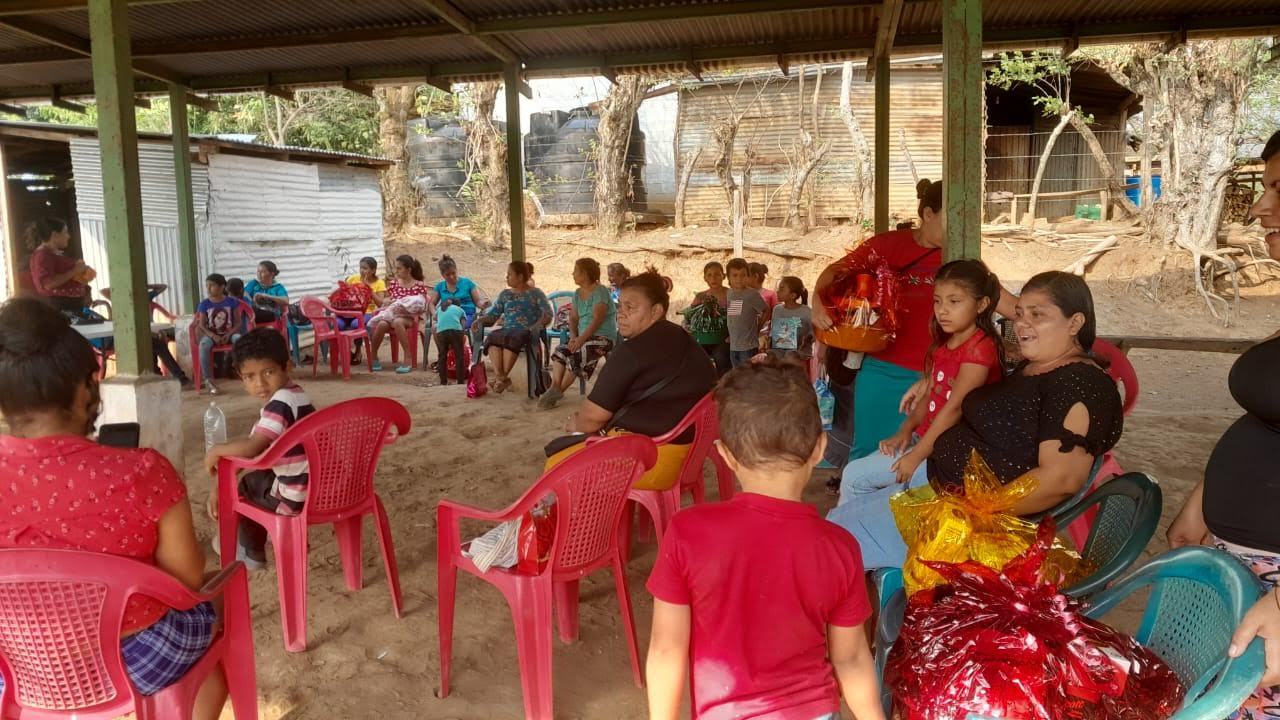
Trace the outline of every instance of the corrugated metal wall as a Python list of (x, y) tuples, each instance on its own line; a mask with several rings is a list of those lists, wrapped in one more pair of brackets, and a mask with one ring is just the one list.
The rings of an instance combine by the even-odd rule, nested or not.
[(292, 298), (310, 294), (326, 296), (334, 289), (336, 280), (356, 271), (360, 257), (368, 255), (379, 260), (381, 271), (385, 265), (382, 236), (381, 199), (377, 170), (324, 164), (285, 162), (258, 157), (218, 154), (209, 158), (209, 244), (213, 269), (226, 275), (252, 279), (258, 262), (271, 259), (280, 269), (279, 281), (289, 289)]
[[(370, 255), (383, 262), (381, 199), (377, 170), (215, 153), (207, 164), (193, 163), (193, 192), (199, 242), (200, 277), (212, 272), (251, 279), (260, 260), (273, 260), (281, 269), (280, 279), (296, 298), (307, 294), (328, 295), (338, 279), (354, 272), (360, 257)], [(172, 290), (159, 300), (177, 312), (187, 312), (177, 230), (176, 191), (171, 146), (167, 143), (139, 143), (145, 239), (149, 281), (167, 283)], [(98, 271), (94, 289), (111, 286), (106, 259), (106, 238), (102, 202), (100, 155), (96, 138), (72, 139), (71, 151), (85, 260)]]
[[(186, 287), (182, 275), (177, 226), (176, 180), (174, 174), (172, 146), (169, 142), (143, 142), (138, 147), (144, 228), (149, 282), (168, 284), (171, 290), (159, 298), (159, 302), (175, 312), (188, 313), (195, 309), (186, 307)], [(72, 138), (69, 144), (75, 180), (76, 202), (85, 261), (99, 273), (93, 283), (94, 291), (111, 286), (106, 256), (106, 241), (99, 146), (97, 137)], [(197, 227), (202, 247), (207, 246), (208, 233), (207, 225), (208, 169), (204, 164), (192, 163), (193, 196)], [(201, 275), (212, 272), (202, 260)]]
[[(768, 203), (769, 218), (780, 221), (785, 215), (788, 191), (784, 186), (790, 169), (786, 156), (799, 140), (798, 113), (802, 104), (810, 130), (811, 104), (816, 75), (811, 71), (805, 82), (805, 99), (801, 102), (796, 76), (785, 80), (777, 76), (747, 110), (736, 139), (734, 164), (740, 171), (748, 145), (758, 154), (752, 177), (751, 213), (760, 220)], [(917, 207), (914, 183), (899, 141), (899, 129), (903, 130), (919, 176), (937, 180), (941, 176), (943, 91), (941, 70), (933, 68), (894, 67), (891, 81), (890, 152), (890, 212), (913, 218)], [(711, 134), (713, 121), (728, 115), (729, 102), (736, 94), (740, 106), (754, 98), (759, 89), (748, 80), (739, 92), (736, 82), (696, 87), (680, 92), (678, 152), (704, 147), (688, 189), (685, 212), (687, 222), (714, 221), (728, 216), (728, 203), (714, 171), (715, 155)], [(848, 188), (852, 177), (853, 144), (839, 113), (840, 69), (827, 70), (819, 93), (818, 122), (820, 137), (832, 143), (825, 162), (815, 174), (816, 212), (819, 219), (841, 219), (851, 217), (854, 205)], [(874, 139), (874, 84), (865, 82), (865, 70), (855, 66), (851, 95), (853, 108), (869, 145)]]

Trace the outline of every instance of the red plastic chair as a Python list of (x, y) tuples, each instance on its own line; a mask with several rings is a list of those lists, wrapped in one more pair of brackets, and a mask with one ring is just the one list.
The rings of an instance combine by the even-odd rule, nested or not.
[[(1127, 417), (1136, 405), (1139, 395), (1139, 383), (1135, 369), (1124, 352), (1111, 343), (1099, 339), (1094, 342), (1092, 350), (1094, 355), (1109, 362), (1108, 373), (1111, 377), (1123, 390), (1123, 413)], [(1083, 548), (1098, 512), (1097, 507), (1087, 511), (1068, 526), (1067, 531), (1077, 548)], [(1121, 476), (1125, 472), (1116, 460), (1112, 451), (1107, 451), (1103, 457), (1101, 465), (1093, 480), (1092, 485), (1086, 497), (1104, 483), (1115, 477)]]
[[(129, 558), (74, 550), (0, 549), (0, 670), (5, 682), (0, 704), (0, 718), (7, 720), (51, 720), (55, 718), (105, 720), (133, 712), (141, 720), (191, 717), (195, 695), (208, 675), (223, 666), (236, 719), (258, 718), (255, 661), (246, 574), (242, 563), (233, 563), (194, 593), (161, 569)], [(219, 596), (223, 597), (222, 629), (198, 663), (174, 684), (150, 697), (136, 692), (129, 680), (120, 651), (122, 622), (127, 601), (133, 595), (147, 595), (174, 609), (186, 610)]]
[[(196, 324), (194, 318), (188, 332), (194, 383), (197, 395), (202, 393), (204, 372), (199, 353), (199, 338), (194, 331)], [(247, 325), (250, 330), (255, 329), (257, 325), (254, 319), (254, 309), (246, 300), (239, 300), (241, 316), (247, 319)], [(211, 358), (215, 358), (220, 354), (233, 352), (233, 345), (228, 343), (214, 345), (211, 352)], [(237, 329), (233, 334), (239, 334)]]
[[(664, 445), (672, 442), (692, 426), (695, 430), (689, 452), (679, 472), (677, 481), (670, 489), (662, 491), (631, 489), (627, 498), (646, 509), (654, 527), (657, 539), (661, 540), (672, 518), (680, 508), (683, 496), (689, 493), (695, 505), (705, 502), (704, 461), (711, 460), (715, 468), (721, 501), (730, 499), (735, 491), (734, 477), (714, 446), (719, 436), (717, 411), (713, 395), (708, 392), (672, 430), (653, 439), (656, 445)], [(629, 558), (630, 526), (631, 512), (624, 519), (625, 558)]]
[[(290, 652), (305, 651), (307, 614), (308, 528), (312, 525), (333, 523), (348, 589), (356, 591), (362, 588), (362, 531), (364, 515), (376, 515), (376, 528), (396, 616), (402, 617), (401, 591), (389, 522), (382, 502), (372, 487), (381, 448), (407, 432), (412, 424), (407, 410), (393, 399), (373, 397), (345, 401), (313, 413), (294, 424), (256, 459), (222, 457), (218, 469), (220, 551), (224, 565), (235, 558), (238, 521), (241, 516), (265, 527), (274, 549), (285, 647)], [(286, 452), (299, 445), (304, 447), (309, 465), (309, 495), (300, 516), (279, 515), (246, 502), (237, 495), (239, 471), (268, 469), (281, 463)]]
[[(354, 311), (337, 311), (320, 299), (313, 297), (305, 297), (300, 300), (300, 308), (305, 317), (310, 321), (313, 329), (314, 345), (312, 356), (313, 364), (313, 378), (318, 375), (319, 349), (322, 342), (330, 342), (329, 357), (331, 373), (337, 373), (340, 366), (344, 380), (350, 380), (351, 354), (354, 341), (365, 336), (364, 313)], [(357, 322), (356, 327), (348, 330), (339, 329), (336, 321), (337, 317), (354, 318)]]
[[(644, 686), (620, 539), (619, 526), (628, 488), (656, 461), (656, 448), (650, 437), (627, 435), (587, 443), (588, 447), (548, 471), (513, 504), (501, 511), (488, 511), (443, 499), (438, 506), (438, 588), (441, 684), (440, 698), (449, 695), (457, 572), (459, 568), (497, 587), (506, 599), (514, 618), (526, 720), (552, 720), (552, 607), (554, 595), (561, 640), (571, 643), (578, 635), (579, 579), (606, 566), (612, 570), (628, 642), (634, 678), (638, 686)], [(458, 520), (465, 518), (497, 523), (520, 518), (549, 493), (556, 495), (556, 530), (547, 566), (537, 575), (495, 568), (483, 573), (463, 553)]]

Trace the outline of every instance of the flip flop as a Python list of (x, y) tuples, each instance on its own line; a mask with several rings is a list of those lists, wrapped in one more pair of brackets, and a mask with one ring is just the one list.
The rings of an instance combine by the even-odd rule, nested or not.
[(379, 372), (383, 370), (382, 366), (380, 362), (375, 360), (371, 366), (371, 372)]
[(401, 365), (396, 368), (395, 372), (398, 374), (407, 374), (412, 372), (412, 367), (405, 365)]

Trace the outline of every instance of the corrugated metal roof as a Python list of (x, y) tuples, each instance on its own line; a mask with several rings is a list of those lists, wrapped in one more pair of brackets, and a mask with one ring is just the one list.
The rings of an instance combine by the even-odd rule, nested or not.
[[(206, 92), (240, 90), (271, 84), (290, 86), (333, 85), (347, 79), (367, 82), (490, 77), (501, 71), (503, 61), (482, 43), (459, 32), (417, 0), (221, 0), (217, 2), (141, 3), (128, 7), (133, 47), (165, 76)], [(834, 60), (867, 53), (873, 45), (882, 0), (470, 0), (460, 4), (475, 32), (508, 45), (522, 62), (528, 76), (579, 74), (603, 67), (665, 69), (687, 73), (691, 62), (708, 69), (747, 59)], [(1071, 38), (1150, 37), (1185, 30), (1190, 37), (1245, 32), (1280, 35), (1280, 14), (1273, 0), (984, 0), (984, 41), (994, 46), (1039, 45)], [(65, 96), (93, 93), (90, 62), (62, 46), (32, 41), (31, 24), (88, 41), (87, 11), (74, 10), (0, 17), (0, 100), (47, 100), (56, 84)], [(941, 18), (937, 0), (906, 0), (894, 48), (903, 53), (916, 53), (940, 46)], [(163, 92), (166, 83), (140, 74), (138, 87), (141, 92)], [(25, 35), (4, 28), (13, 22), (27, 26)]]

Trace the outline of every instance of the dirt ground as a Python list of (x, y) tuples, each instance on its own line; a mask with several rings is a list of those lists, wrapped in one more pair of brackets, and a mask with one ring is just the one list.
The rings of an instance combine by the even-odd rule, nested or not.
[[(405, 404), (414, 420), (412, 432), (384, 451), (376, 482), (393, 526), (404, 594), (405, 618), (394, 618), (373, 534), (365, 531), (365, 590), (345, 591), (334, 536), (322, 527), (312, 532), (308, 652), (294, 655), (283, 651), (274, 571), (259, 573), (251, 581), (260, 692), (264, 717), (270, 720), (350, 717), (472, 719), (522, 717), (521, 694), (511, 618), (499, 592), (465, 574), (459, 582), (452, 695), (438, 700), (435, 504), (444, 497), (496, 509), (515, 499), (540, 473), (543, 443), (555, 436), (580, 399), (573, 391), (556, 411), (540, 412), (521, 390), (469, 401), (460, 386), (437, 387), (436, 376), (419, 371), (406, 377), (357, 369), (351, 381), (299, 372), (298, 378), (318, 406), (369, 395), (389, 396)], [(1141, 398), (1115, 454), (1125, 469), (1145, 471), (1161, 481), (1165, 494), (1164, 520), (1150, 552), (1164, 550), (1163, 531), (1201, 472), (1216, 438), (1240, 413), (1225, 388), (1232, 355), (1136, 351), (1131, 356), (1141, 381)], [(1248, 288), (1233, 326), (1226, 329), (1209, 318), (1198, 297), (1151, 299), (1152, 279), (1134, 271), (1160, 253), (1139, 247), (1104, 255), (1088, 276), (1096, 293), (1103, 333), (1261, 338), (1280, 327), (1275, 281)], [(582, 582), (581, 639), (572, 645), (554, 644), (555, 705), (557, 718), (646, 718), (644, 692), (633, 685), (612, 580), (604, 572)], [(650, 261), (675, 280), (677, 307), (699, 289), (701, 264), (729, 255), (694, 252), (679, 256), (623, 250), (669, 246), (674, 230), (643, 231), (606, 251), (568, 243), (595, 243), (590, 232), (543, 229), (531, 234), (527, 256), (535, 263), (537, 285), (547, 291), (569, 289), (572, 259), (587, 254), (605, 263), (619, 260), (636, 270)], [(389, 259), (404, 251), (418, 256), (434, 283), (436, 258), (449, 251), (463, 271), (493, 295), (501, 288), (507, 254), (443, 236), (420, 233), (389, 245)], [(811, 283), (822, 265), (852, 242), (846, 228), (818, 231), (800, 241), (788, 241), (783, 231), (753, 229), (752, 241), (766, 241), (776, 248), (804, 248), (820, 256), (810, 261), (747, 253), (771, 266), (771, 280), (792, 273)], [(989, 263), (1014, 288), (1036, 271), (1062, 268), (1080, 254), (1026, 243), (984, 248)], [(201, 418), (209, 396), (185, 395), (183, 406), (187, 478), (194, 497), (202, 501), (209, 484), (200, 471)], [(642, 650), (646, 645), (652, 601), (642, 587), (654, 560), (654, 544), (639, 544), (629, 577)], [(228, 381), (220, 398), (232, 432), (248, 431), (259, 408)], [(834, 503), (821, 488), (827, 475), (817, 473), (806, 498), (823, 509)], [(685, 230), (684, 237), (726, 241), (722, 233), (710, 228)], [(197, 530), (207, 539), (213, 528), (200, 516)]]

